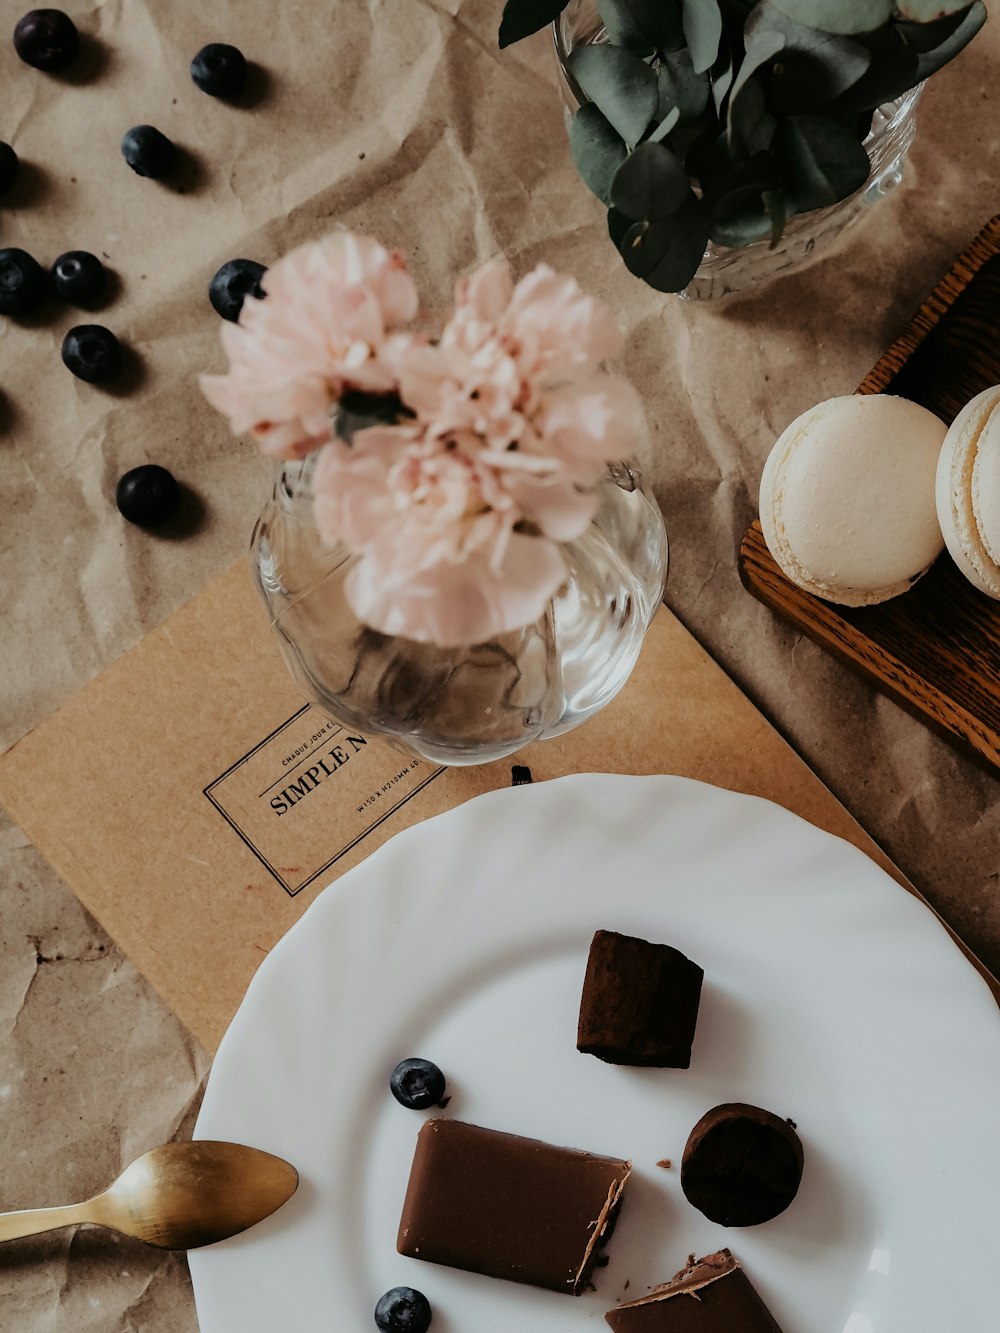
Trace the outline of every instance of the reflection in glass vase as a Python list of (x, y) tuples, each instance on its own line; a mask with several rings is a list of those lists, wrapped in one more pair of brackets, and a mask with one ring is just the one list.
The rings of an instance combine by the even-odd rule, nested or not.
[(611, 466), (600, 486), (600, 505), (587, 532), (563, 546), (569, 576), (535, 623), (472, 646), (444, 648), (378, 632), (360, 623), (346, 600), (344, 584), (356, 557), (322, 544), (312, 519), (312, 458), (280, 467), (271, 499), (257, 522), (252, 541), (252, 569), (289, 670), (309, 698), (334, 718), (367, 734), (381, 734), (403, 748), (438, 764), (478, 764), (509, 755), (529, 742), (569, 731), (609, 703), (627, 680), (664, 591), (668, 545), (660, 511), (634, 463)]

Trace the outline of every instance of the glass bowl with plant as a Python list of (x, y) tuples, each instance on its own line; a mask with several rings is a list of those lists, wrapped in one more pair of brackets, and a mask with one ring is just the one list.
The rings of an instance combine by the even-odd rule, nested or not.
[(570, 144), (579, 174), (608, 209), (608, 233), (630, 271), (655, 289), (700, 298), (727, 294), (817, 253), (897, 181), (913, 135), (915, 107), (925, 80), (960, 53), (987, 20), (983, 2), (965, 0), (507, 0), (499, 34), (504, 47), (552, 23), (570, 115)]

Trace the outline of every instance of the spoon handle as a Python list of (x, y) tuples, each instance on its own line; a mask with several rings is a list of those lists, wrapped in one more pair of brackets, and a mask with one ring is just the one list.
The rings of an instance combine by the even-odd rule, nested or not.
[(0, 1242), (31, 1236), (69, 1225), (90, 1220), (88, 1203), (67, 1206), (10, 1212), (0, 1215)]

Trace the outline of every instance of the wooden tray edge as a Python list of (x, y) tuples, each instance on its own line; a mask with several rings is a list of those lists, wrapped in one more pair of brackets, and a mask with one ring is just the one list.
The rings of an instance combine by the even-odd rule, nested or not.
[[(975, 717), (914, 672), (881, 645), (867, 638), (863, 652), (855, 642), (859, 632), (840, 617), (835, 606), (816, 598), (785, 579), (766, 547), (759, 520), (755, 520), (742, 540), (737, 564), (742, 584), (751, 595), (878, 688), (911, 715), (930, 726), (947, 740), (961, 745), (965, 752), (994, 776), (1000, 768), (1000, 738)], [(917, 703), (914, 694), (922, 697), (924, 704)]]
[[(767, 550), (758, 518), (745, 533), (736, 558), (742, 586), (755, 598), (872, 683), (877, 689), (965, 752), (994, 776), (1000, 771), (1000, 737), (913, 672), (881, 646), (867, 639), (867, 656), (856, 648), (847, 634), (835, 607), (801, 590), (785, 578)], [(1000, 214), (991, 218), (957, 259), (902, 332), (863, 379), (856, 392), (867, 394), (884, 392), (930, 332), (935, 328), (985, 263), (1000, 254)], [(915, 685), (928, 704), (925, 708), (903, 689), (903, 681)]]
[(936, 326), (986, 262), (1000, 253), (1000, 214), (988, 221), (966, 250), (961, 254), (930, 295), (923, 303), (903, 332), (886, 350), (862, 381), (856, 392), (866, 394), (883, 393), (925, 338)]

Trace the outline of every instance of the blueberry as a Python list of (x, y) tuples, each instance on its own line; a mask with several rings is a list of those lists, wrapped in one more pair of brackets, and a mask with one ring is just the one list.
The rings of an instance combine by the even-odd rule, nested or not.
[(441, 1070), (430, 1061), (419, 1058), (409, 1058), (397, 1064), (390, 1078), (390, 1089), (397, 1102), (410, 1109), (424, 1109), (441, 1103), (445, 1093), (445, 1078)]
[(209, 296), (212, 306), (222, 318), (234, 322), (238, 320), (245, 298), (250, 295), (262, 300), (265, 294), (260, 285), (260, 280), (267, 271), (266, 266), (251, 260), (239, 258), (224, 263), (212, 278), (209, 289)]
[(425, 1333), (431, 1324), (432, 1312), (428, 1300), (421, 1292), (409, 1287), (401, 1286), (389, 1290), (379, 1299), (374, 1312), (375, 1324), (384, 1333)]
[(105, 327), (93, 324), (75, 326), (65, 336), (62, 346), (62, 359), (67, 368), (77, 377), (89, 383), (100, 384), (112, 379), (120, 369), (122, 358), (121, 347), (115, 335)]
[(75, 25), (68, 15), (56, 9), (41, 9), (28, 12), (16, 25), (13, 39), (16, 52), (24, 62), (40, 70), (49, 71), (61, 70), (73, 60), (79, 48), (79, 35)]
[(145, 464), (137, 467), (125, 473), (119, 480), (116, 490), (116, 504), (119, 511), (127, 521), (141, 527), (157, 527), (168, 521), (177, 511), (181, 498), (181, 490), (175, 479), (167, 469), (155, 464)]
[(58, 296), (71, 304), (86, 307), (99, 303), (105, 291), (106, 272), (100, 260), (93, 254), (83, 251), (70, 251), (58, 257), (51, 269), (54, 288)]
[(39, 303), (45, 293), (45, 277), (42, 269), (31, 255), (19, 248), (0, 249), (0, 313), (20, 315), (27, 313)]
[(14, 149), (8, 144), (0, 141), (0, 193), (7, 191), (12, 185), (16, 177), (18, 166), (18, 157)]
[(191, 63), (191, 77), (199, 89), (212, 96), (226, 98), (237, 96), (244, 87), (247, 75), (247, 63), (242, 53), (235, 46), (219, 43), (212, 43), (201, 49)]
[(161, 179), (170, 174), (175, 162), (176, 152), (174, 144), (155, 127), (148, 125), (138, 125), (128, 130), (121, 140), (121, 150), (126, 162), (138, 175), (154, 179)]

